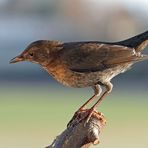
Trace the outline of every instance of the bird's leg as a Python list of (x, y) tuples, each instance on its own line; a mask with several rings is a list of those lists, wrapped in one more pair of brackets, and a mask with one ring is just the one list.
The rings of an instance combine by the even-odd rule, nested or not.
[(113, 86), (111, 82), (107, 82), (109, 83), (105, 83), (104, 85), (106, 88), (106, 90), (99, 99), (90, 109), (90, 111), (86, 121), (88, 122), (89, 121), (91, 116), (98, 106), (102, 101), (106, 95), (107, 96), (112, 90)]
[[(75, 113), (72, 119), (68, 124), (67, 126), (69, 126), (69, 125), (73, 119), (74, 117), (75, 119), (77, 115), (78, 116), (80, 111), (84, 111), (83, 110), (87, 104), (97, 97), (100, 96), (100, 95), (102, 91), (102, 89), (100, 85), (98, 84), (96, 85), (95, 85), (92, 87), (94, 91), (94, 95), (80, 107)], [(90, 109), (88, 109), (88, 112), (85, 117), (83, 117), (83, 119), (86, 117), (90, 115), (88, 113), (90, 113)], [(80, 122), (78, 118), (78, 121), (76, 122)], [(82, 119), (82, 118), (80, 118), (81, 121)]]
[(100, 85), (98, 84), (94, 86), (93, 85), (94, 94), (91, 98), (82, 105), (78, 110), (78, 111), (83, 110), (86, 105), (94, 99), (99, 96), (100, 96), (100, 95), (102, 91), (102, 89)]

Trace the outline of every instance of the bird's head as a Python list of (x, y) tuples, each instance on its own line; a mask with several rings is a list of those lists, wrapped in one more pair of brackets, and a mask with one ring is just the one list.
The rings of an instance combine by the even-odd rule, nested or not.
[(51, 54), (52, 56), (54, 52), (60, 49), (61, 49), (61, 44), (63, 43), (56, 41), (52, 41), (42, 40), (38, 40), (40, 41), (36, 41), (30, 44), (21, 54), (10, 60), (10, 63), (15, 63), (23, 61), (28, 61), (34, 63), (41, 64), (39, 65), (44, 65), (49, 62), (50, 58), (51, 60)]

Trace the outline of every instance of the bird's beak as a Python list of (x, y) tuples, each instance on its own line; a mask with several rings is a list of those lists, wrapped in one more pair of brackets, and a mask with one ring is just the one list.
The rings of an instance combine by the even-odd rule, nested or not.
[(20, 55), (16, 57), (12, 59), (11, 59), (9, 63), (12, 64), (10, 63), (15, 63), (19, 62), (24, 61), (22, 56)]

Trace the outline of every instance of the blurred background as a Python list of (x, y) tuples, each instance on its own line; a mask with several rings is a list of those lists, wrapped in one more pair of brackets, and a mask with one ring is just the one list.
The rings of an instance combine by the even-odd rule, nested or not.
[[(119, 41), (131, 37), (148, 30), (148, 0), (60, 0), (0, 0), (0, 87), (0, 148), (42, 148), (50, 144), (55, 137), (65, 128), (67, 123), (79, 106), (92, 96), (93, 92), (90, 88), (84, 88), (78, 89), (65, 87), (55, 81), (44, 71), (37, 65), (26, 62), (12, 65), (9, 64), (9, 60), (17, 55), (24, 50), (27, 45), (36, 40), (43, 39), (54, 40), (58, 40), (66, 42), (73, 41), (86, 41), (90, 40), (109, 41)], [(101, 144), (95, 147), (104, 148), (131, 148), (148, 147), (148, 140), (147, 142), (148, 133), (148, 61), (135, 64), (133, 69), (113, 79), (114, 88), (112, 94), (105, 99), (98, 110), (104, 113), (107, 119), (107, 124), (102, 133), (100, 138)], [(148, 49), (145, 49), (144, 53), (148, 53)]]

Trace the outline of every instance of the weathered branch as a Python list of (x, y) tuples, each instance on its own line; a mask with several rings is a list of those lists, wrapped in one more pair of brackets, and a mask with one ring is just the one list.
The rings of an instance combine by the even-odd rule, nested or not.
[(97, 144), (101, 141), (99, 141), (99, 137), (101, 130), (105, 124), (106, 122), (105, 118), (102, 113), (97, 112), (93, 112), (93, 113), (88, 123), (86, 123), (87, 118), (89, 111), (90, 110), (84, 110), (76, 113), (68, 124), (67, 128), (58, 136), (56, 138), (51, 145), (46, 147), (47, 148), (89, 148), (91, 144)]

